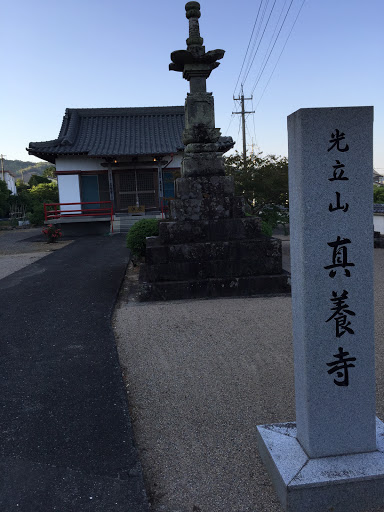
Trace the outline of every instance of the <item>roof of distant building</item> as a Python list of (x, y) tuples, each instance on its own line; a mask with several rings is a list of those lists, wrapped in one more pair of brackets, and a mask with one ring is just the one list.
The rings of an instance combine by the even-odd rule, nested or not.
[(50, 141), (42, 142), (29, 142), (28, 153), (53, 163), (58, 156), (75, 155), (86, 155), (92, 157), (110, 157), (148, 155), (163, 155), (174, 153), (183, 148), (182, 135), (184, 128), (184, 106), (171, 106), (167, 107), (102, 108), (67, 108), (58, 138)]
[(384, 213), (384, 204), (374, 203), (373, 207), (374, 213)]

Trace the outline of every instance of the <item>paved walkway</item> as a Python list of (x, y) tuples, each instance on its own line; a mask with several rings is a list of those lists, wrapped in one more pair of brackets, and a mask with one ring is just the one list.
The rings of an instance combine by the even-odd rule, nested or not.
[(143, 512), (148, 510), (141, 471), (134, 445), (126, 398), (114, 340), (110, 325), (110, 318), (129, 257), (122, 235), (110, 237), (85, 237), (0, 280), (1, 307), (0, 380), (1, 411), (0, 422), (0, 510), (8, 512), (75, 512)]
[(5, 277), (46, 256), (52, 252), (60, 249), (72, 242), (71, 240), (61, 240), (57, 243), (53, 244), (47, 244), (42, 233), (42, 228), (25, 228), (27, 229), (4, 230), (0, 230), (0, 279)]

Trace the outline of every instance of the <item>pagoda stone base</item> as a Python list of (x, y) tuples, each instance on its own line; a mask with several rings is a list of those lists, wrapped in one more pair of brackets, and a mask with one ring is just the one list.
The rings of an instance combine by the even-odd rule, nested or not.
[(227, 218), (240, 217), (244, 216), (243, 211), (244, 206), (243, 199), (234, 195), (234, 184), (233, 177), (229, 176), (215, 176), (184, 177), (176, 180), (176, 199), (171, 202), (171, 216), (179, 221), (208, 219), (215, 220), (222, 218)]
[(260, 219), (248, 217), (210, 220), (204, 220), (160, 223), (159, 236), (147, 239), (146, 264), (142, 268), (140, 279), (140, 301), (244, 296), (267, 294), (286, 293), (290, 291), (289, 275), (282, 270), (282, 260), (281, 241), (262, 235), (260, 228)]

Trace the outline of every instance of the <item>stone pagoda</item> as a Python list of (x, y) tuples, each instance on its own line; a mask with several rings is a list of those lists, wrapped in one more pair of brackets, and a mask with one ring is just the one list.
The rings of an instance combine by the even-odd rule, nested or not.
[(176, 199), (171, 202), (171, 222), (160, 222), (159, 236), (147, 239), (146, 264), (142, 266), (140, 300), (166, 300), (234, 296), (247, 296), (257, 294), (289, 292), (288, 274), (282, 272), (281, 241), (261, 234), (261, 219), (245, 216), (243, 199), (235, 196), (233, 178), (225, 175), (222, 155), (234, 145), (232, 137), (221, 137), (219, 128), (215, 128), (214, 111), (214, 97), (206, 89), (206, 81), (212, 71), (219, 66), (218, 60), (224, 57), (224, 50), (205, 51), (199, 28), (200, 6), (197, 1), (186, 3), (186, 16), (189, 21), (189, 36), (187, 40), (187, 50), (174, 51), (171, 55), (170, 70), (182, 72), (183, 78), (190, 82), (190, 90), (185, 101), (185, 129), (183, 133), (184, 155), (182, 166), (182, 177), (176, 180)]

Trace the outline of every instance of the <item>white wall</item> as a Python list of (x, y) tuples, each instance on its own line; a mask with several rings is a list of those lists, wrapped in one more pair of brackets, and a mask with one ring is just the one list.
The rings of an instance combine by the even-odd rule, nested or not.
[(7, 186), (8, 190), (9, 190), (13, 193), (11, 194), (17, 195), (16, 185), (14, 176), (10, 174), (6, 171), (4, 171), (4, 180)]
[(375, 214), (374, 217), (374, 231), (377, 231), (381, 233), (382, 234), (384, 234), (384, 215), (382, 214)]
[(87, 157), (69, 156), (64, 157), (57, 157), (55, 163), (57, 172), (64, 171), (85, 171), (106, 170), (106, 168), (100, 165), (105, 160), (96, 158), (94, 159)]
[[(176, 153), (178, 154), (174, 154), (173, 161), (169, 164), (169, 168), (181, 167), (181, 162), (184, 155), (184, 153)], [(167, 159), (169, 158), (171, 157), (167, 157)]]
[[(79, 175), (74, 175), (58, 175), (59, 201), (61, 203), (78, 203), (81, 201), (80, 196), (80, 190)], [(60, 208), (63, 210), (71, 210), (82, 207), (79, 205), (64, 205)]]

